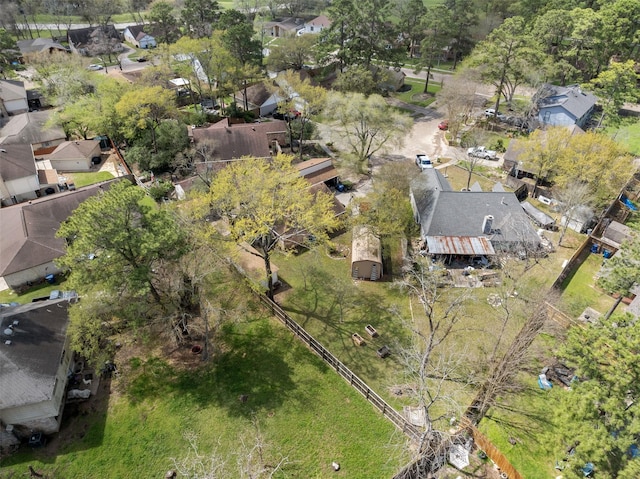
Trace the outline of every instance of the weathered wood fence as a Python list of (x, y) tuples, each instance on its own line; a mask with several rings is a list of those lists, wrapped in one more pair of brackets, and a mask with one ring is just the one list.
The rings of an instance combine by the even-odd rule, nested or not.
[(471, 435), (477, 447), (484, 451), (491, 460), (495, 463), (502, 473), (506, 474), (509, 479), (524, 479), (522, 475), (515, 469), (509, 461), (489, 439), (468, 421), (465, 417), (461, 422), (461, 427), (467, 430)]
[(278, 305), (263, 294), (255, 293), (260, 300), (272, 313), (279, 320), (302, 341), (318, 356), (329, 365), (353, 387), (357, 391), (399, 429), (413, 440), (418, 441), (422, 433), (417, 428), (406, 420), (406, 418), (387, 403), (361, 379), (339, 360), (319, 342), (294, 320)]

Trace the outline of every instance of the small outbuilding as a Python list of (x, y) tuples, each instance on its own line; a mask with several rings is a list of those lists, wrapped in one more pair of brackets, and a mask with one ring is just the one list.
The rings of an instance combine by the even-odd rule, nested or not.
[(368, 226), (361, 225), (354, 227), (352, 237), (352, 255), (351, 270), (353, 279), (368, 279), (374, 281), (382, 277), (383, 271), (381, 245), (381, 241), (371, 230)]

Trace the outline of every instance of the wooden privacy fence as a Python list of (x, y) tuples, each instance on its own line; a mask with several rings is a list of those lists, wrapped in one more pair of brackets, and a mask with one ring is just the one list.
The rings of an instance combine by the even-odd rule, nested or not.
[(508, 460), (491, 441), (465, 418), (461, 422), (461, 427), (467, 430), (472, 435), (474, 442), (478, 448), (484, 451), (491, 460), (495, 463), (502, 473), (506, 475), (510, 479), (524, 479), (522, 475), (515, 469)]
[(328, 364), (369, 402), (397, 427), (414, 441), (420, 441), (421, 432), (385, 401), (362, 380), (340, 361), (320, 343), (315, 339), (295, 321), (278, 305), (263, 294), (255, 293), (261, 302), (266, 305), (273, 314), (278, 319), (313, 351), (317, 355)]

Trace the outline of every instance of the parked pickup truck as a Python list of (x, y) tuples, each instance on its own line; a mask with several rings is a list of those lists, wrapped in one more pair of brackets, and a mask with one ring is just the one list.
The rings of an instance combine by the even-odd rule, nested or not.
[(416, 163), (420, 168), (422, 170), (426, 169), (433, 168), (433, 165), (430, 159), (427, 155), (423, 154), (417, 154), (416, 157)]
[(497, 160), (497, 152), (493, 150), (489, 150), (482, 146), (468, 148), (467, 152), (468, 156), (491, 160)]

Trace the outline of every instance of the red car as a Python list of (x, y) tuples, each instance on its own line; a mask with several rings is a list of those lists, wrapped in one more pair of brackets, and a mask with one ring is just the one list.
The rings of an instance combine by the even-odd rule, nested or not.
[(448, 120), (444, 120), (438, 124), (438, 129), (445, 131), (448, 130)]

